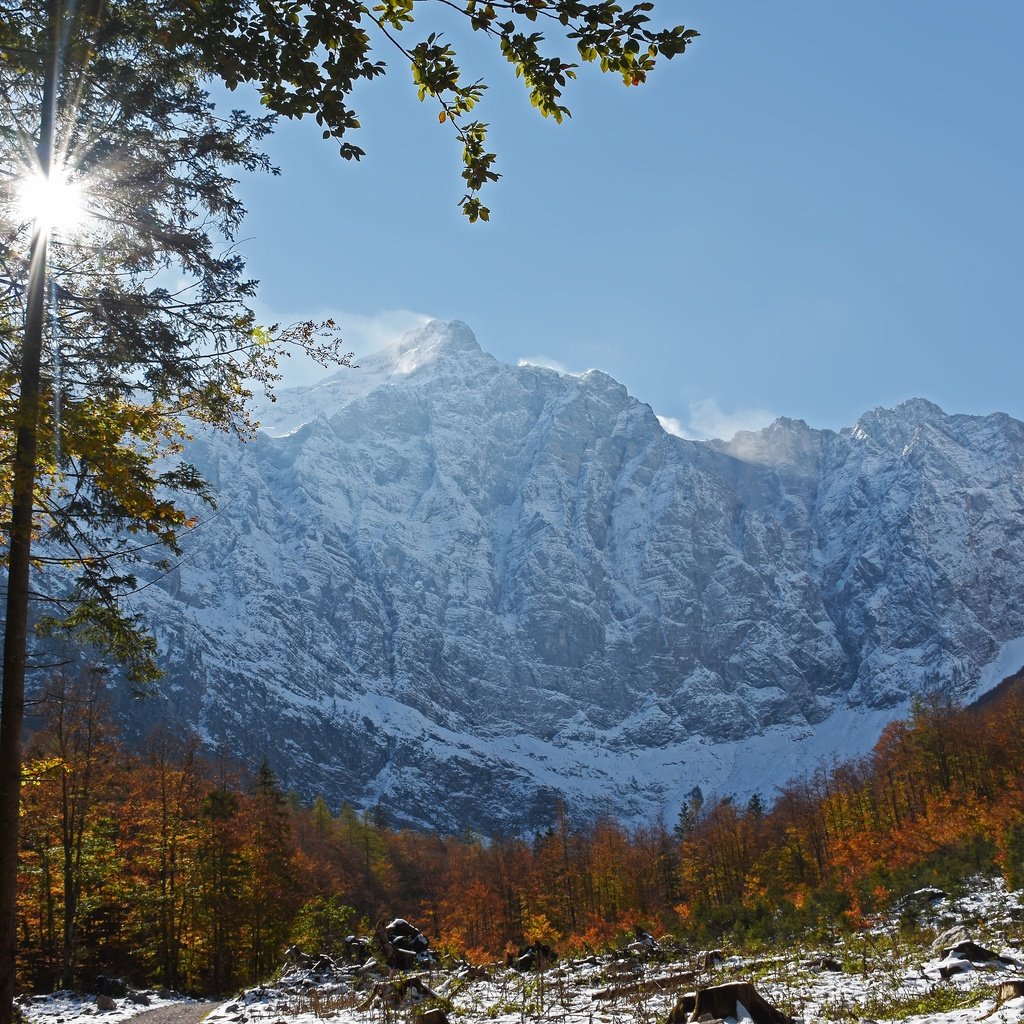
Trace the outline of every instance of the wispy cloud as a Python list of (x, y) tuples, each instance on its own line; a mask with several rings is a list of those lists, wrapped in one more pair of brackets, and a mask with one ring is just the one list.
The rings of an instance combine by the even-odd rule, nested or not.
[[(374, 314), (357, 313), (334, 309), (327, 309), (298, 316), (282, 315), (275, 311), (257, 308), (257, 315), (261, 322), (286, 324), (308, 319), (321, 320), (332, 319), (341, 331), (344, 350), (355, 352), (355, 361), (369, 353), (396, 342), (407, 332), (423, 325), (434, 318), (427, 314), (405, 309), (385, 310)], [(329, 368), (325, 368), (298, 351), (293, 351), (289, 357), (281, 361), (282, 386), (293, 386), (315, 383), (333, 371)]]
[(658, 421), (666, 432), (675, 436), (686, 439), (692, 439), (685, 425), (677, 418), (660, 415), (657, 416)]
[(558, 361), (549, 357), (542, 355), (522, 357), (518, 360), (518, 366), (535, 366), (550, 369), (564, 375), (578, 376), (580, 375), (570, 370)]
[(400, 339), (405, 333), (429, 322), (433, 317), (427, 314), (404, 309), (396, 309), (368, 315), (341, 312), (334, 314), (333, 318), (342, 330), (347, 345), (357, 353), (374, 351), (391, 344)]
[(703, 399), (689, 404), (689, 418), (685, 423), (678, 418), (658, 415), (658, 420), (667, 432), (686, 439), (703, 440), (712, 438), (731, 439), (738, 431), (756, 431), (766, 426), (778, 417), (774, 412), (760, 408), (741, 409), (731, 412), (723, 411), (716, 399)]

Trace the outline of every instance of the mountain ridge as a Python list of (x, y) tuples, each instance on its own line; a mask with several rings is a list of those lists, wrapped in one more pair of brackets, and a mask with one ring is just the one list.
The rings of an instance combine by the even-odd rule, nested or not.
[(267, 755), (290, 787), (365, 806), (378, 802), (398, 820), (451, 829), (529, 829), (547, 821), (557, 800), (638, 821), (673, 812), (689, 790), (752, 792), (832, 753), (861, 753), (919, 689), (943, 688), (964, 699), (974, 694), (983, 670), (1024, 635), (1022, 587), (1013, 569), (1024, 554), (1024, 425), (1006, 416), (948, 416), (925, 399), (870, 411), (840, 432), (785, 419), (725, 441), (687, 441), (666, 433), (652, 411), (600, 370), (574, 377), (536, 366), (505, 366), (483, 351), (466, 325), (434, 322), (315, 386), (282, 391), (278, 403), (256, 411), (269, 425), (249, 446), (199, 436), (188, 454), (221, 494), (221, 513), (190, 540), (186, 562), (140, 600), (166, 653), (167, 685), (158, 701), (126, 713), (137, 730), (159, 717), (197, 722), (209, 744), (223, 744), (253, 760)]

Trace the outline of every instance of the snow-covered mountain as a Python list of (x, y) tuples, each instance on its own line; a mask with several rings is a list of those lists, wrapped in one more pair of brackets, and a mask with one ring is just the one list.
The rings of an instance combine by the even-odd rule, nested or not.
[(604, 372), (568, 376), (540, 367), (503, 365), (482, 350), (465, 324), (434, 322), (313, 387), (286, 390), (260, 415), (266, 430), (247, 445), (215, 435), (197, 438), (189, 456), (220, 494), (220, 509), (190, 537), (186, 558), (173, 575), (141, 595), (167, 658), (168, 679), (135, 719), (168, 716), (198, 727), (207, 740), (253, 760), (266, 755), (291, 788), (365, 806), (381, 803), (393, 820), (488, 832), (546, 825), (560, 796), (576, 811), (608, 811), (636, 821), (674, 813), (686, 792), (763, 792), (822, 759), (866, 750), (916, 691), (940, 687), (966, 698), (1024, 662), (1024, 424), (1003, 415), (956, 417), (921, 399), (871, 412), (839, 434), (785, 419), (727, 442), (687, 441), (664, 432), (653, 412)]

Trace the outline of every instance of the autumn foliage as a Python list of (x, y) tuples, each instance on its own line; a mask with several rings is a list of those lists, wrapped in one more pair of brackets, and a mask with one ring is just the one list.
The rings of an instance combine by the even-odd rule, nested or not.
[(348, 932), (369, 932), (380, 917), (407, 916), (429, 934), (435, 947), (480, 960), (496, 958), (525, 942), (543, 941), (564, 951), (598, 950), (623, 941), (636, 925), (696, 940), (740, 932), (767, 939), (808, 927), (857, 928), (900, 893), (927, 882), (950, 883), (967, 873), (997, 868), (1014, 888), (1024, 884), (1024, 687), (1010, 682), (983, 705), (963, 710), (937, 699), (919, 702), (909, 720), (888, 726), (870, 755), (857, 762), (828, 765), (778, 790), (773, 804), (722, 799), (688, 806), (673, 830), (660, 824), (630, 829), (609, 818), (574, 822), (572, 808), (560, 807), (549, 827), (532, 837), (446, 836), (390, 827), (380, 809), (332, 808), (320, 797), (309, 805), (283, 792), (268, 765), (246, 772), (228, 758), (202, 757), (196, 740), (156, 732), (139, 753), (127, 753), (104, 709), (101, 679), (86, 674), (81, 678), (54, 677), (43, 693), (26, 756), (18, 926), (22, 985), (40, 990), (86, 983), (99, 973), (196, 992), (225, 993), (274, 973), (288, 944), (341, 956)]

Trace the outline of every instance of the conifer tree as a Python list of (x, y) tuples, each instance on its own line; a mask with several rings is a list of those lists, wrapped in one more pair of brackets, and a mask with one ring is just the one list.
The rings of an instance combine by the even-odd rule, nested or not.
[(333, 829), (333, 818), (326, 801), (322, 795), (318, 794), (315, 798), (311, 811), (311, 816), (315, 833), (318, 839), (324, 840)]
[(202, 836), (198, 852), (198, 877), (200, 892), (200, 926), (206, 961), (203, 981), (206, 990), (217, 994), (226, 992), (236, 985), (239, 978), (239, 961), (243, 925), (242, 898), (247, 872), (242, 850), (242, 838), (240, 826), (240, 800), (236, 791), (222, 782), (207, 794), (202, 803)]
[(264, 759), (259, 768), (247, 810), (248, 822), (247, 835), (243, 849), (247, 870), (247, 897), (249, 944), (249, 977), (254, 981), (261, 980), (277, 967), (279, 954), (286, 942), (290, 920), (299, 903), (293, 878), (291, 832), (286, 811), (286, 801), (268, 761)]
[(699, 820), (704, 803), (703, 794), (699, 786), (695, 786), (686, 797), (681, 806), (674, 829), (675, 837), (681, 841), (688, 838)]

